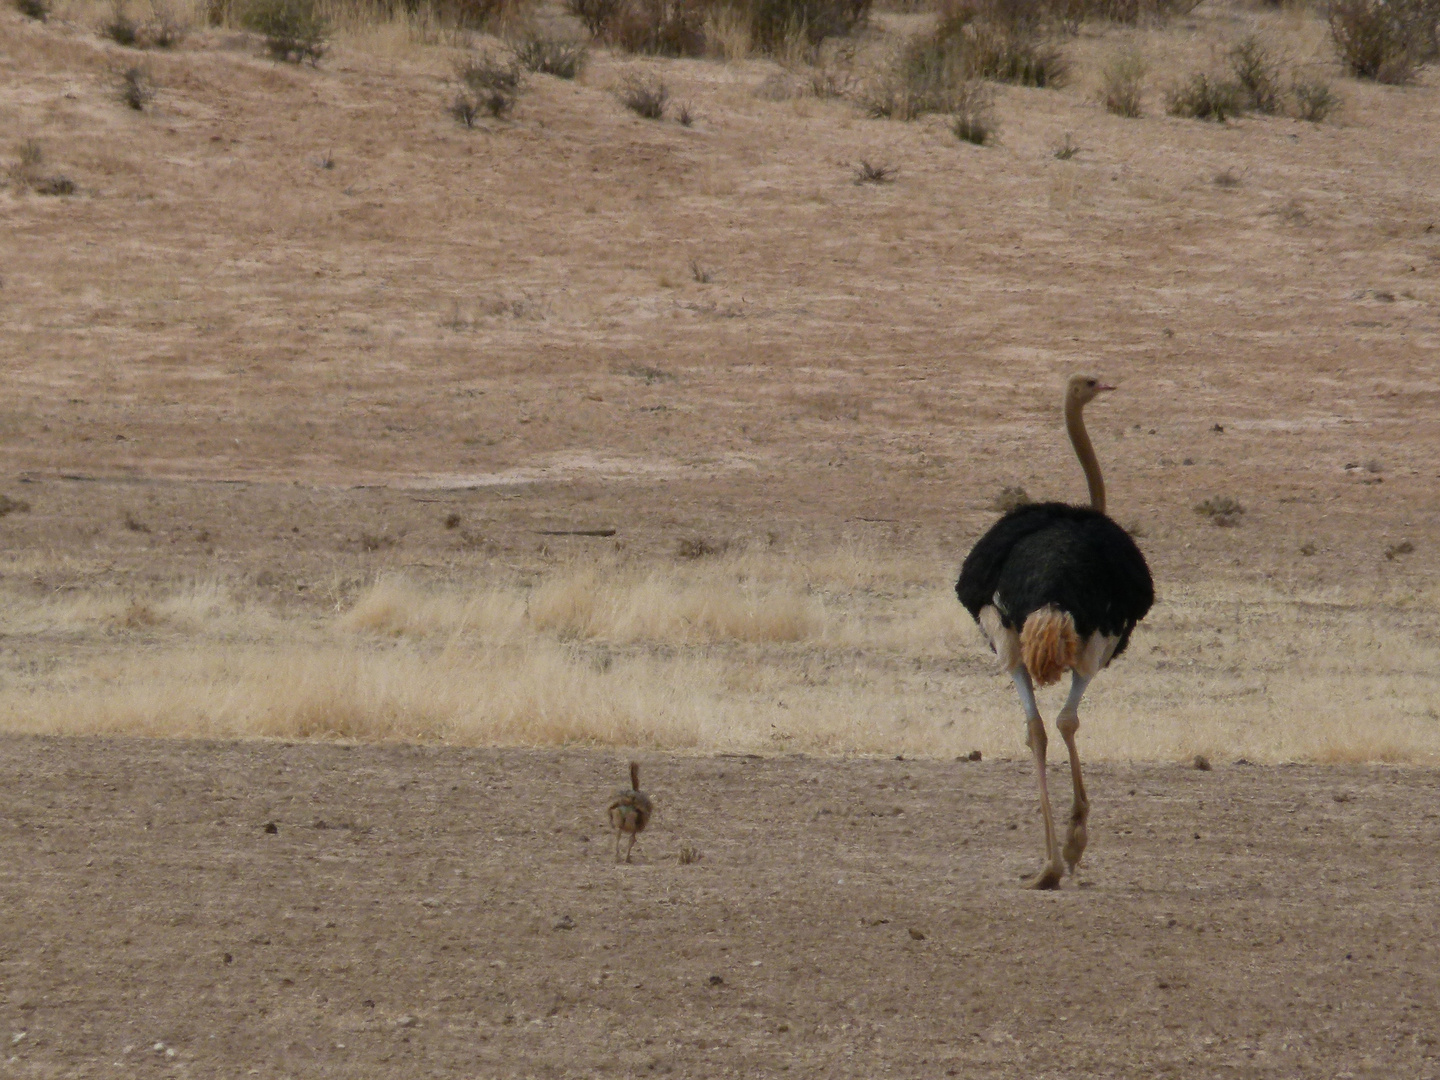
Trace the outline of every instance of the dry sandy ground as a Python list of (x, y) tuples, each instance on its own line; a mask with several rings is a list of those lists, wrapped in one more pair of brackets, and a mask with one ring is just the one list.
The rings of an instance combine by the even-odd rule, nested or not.
[[(1439, 863), (1436, 774), (1393, 768), (1102, 766), (1091, 769), (1092, 845), (1076, 887), (1041, 895), (1017, 888), (1039, 857), (1039, 830), (1029, 766), (999, 763), (668, 757), (647, 759), (641, 777), (662, 807), (631, 865), (615, 866), (603, 809), (625, 763), (611, 753), (12, 738), (0, 740), (0, 1033), (0, 1063), (11, 1076), (937, 1076), (1440, 1077), (1440, 946), (1433, 929)], [(684, 845), (703, 857), (681, 866)]]

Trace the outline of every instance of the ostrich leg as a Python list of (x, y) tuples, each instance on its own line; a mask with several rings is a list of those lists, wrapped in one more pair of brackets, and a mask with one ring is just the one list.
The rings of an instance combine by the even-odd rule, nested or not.
[(1079, 726), (1078, 709), (1080, 701), (1090, 679), (1072, 671), (1072, 685), (1066, 702), (1056, 720), (1056, 724), (1067, 746), (1072, 776), (1073, 802), (1063, 853), (1068, 870), (1072, 875), (1088, 843), (1086, 824), (1088, 818), (1089, 804), (1084, 786), (1075, 736)]
[(1028, 725), (1028, 743), (1034, 756), (1039, 784), (1046, 842), (1046, 864), (1039, 874), (1027, 882), (1027, 887), (1035, 889), (1058, 889), (1062, 878), (1061, 853), (1056, 834), (1048, 791), (1046, 773), (1046, 758), (1047, 740), (1043, 720), (1039, 713), (1028, 671), (1021, 664), (1011, 672), (1026, 713)]

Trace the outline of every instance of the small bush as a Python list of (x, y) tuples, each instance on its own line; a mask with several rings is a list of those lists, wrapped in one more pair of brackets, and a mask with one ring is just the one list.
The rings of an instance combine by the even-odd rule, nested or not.
[(624, 106), (644, 118), (654, 120), (662, 119), (669, 94), (664, 82), (658, 78), (633, 73), (627, 76), (617, 91), (619, 97)]
[(49, 0), (15, 0), (17, 10), (25, 17), (42, 22), (48, 21), (50, 6)]
[(1079, 153), (1081, 148), (1073, 139), (1072, 135), (1067, 133), (1059, 146), (1054, 149), (1053, 156), (1058, 160), (1067, 161), (1072, 159)]
[(1308, 80), (1296, 79), (1290, 89), (1294, 114), (1298, 119), (1317, 123), (1323, 121), (1339, 107), (1339, 100), (1328, 83), (1321, 80)]
[(74, 194), (76, 186), (72, 180), (63, 174), (48, 176), (43, 175), (43, 150), (37, 139), (27, 139), (17, 147), (17, 161), (8, 171), (9, 181), (21, 188), (32, 190), (40, 195), (63, 196)]
[(793, 41), (802, 40), (814, 47), (826, 38), (845, 36), (866, 23), (873, 0), (750, 0), (749, 7), (752, 40), (756, 48), (771, 54), (782, 53), (791, 48)]
[(1069, 65), (1062, 52), (1050, 39), (1051, 27), (1046, 23), (1044, 9), (1018, 0), (958, 0), (943, 11), (935, 33), (935, 43), (958, 62), (966, 79), (982, 78), (1035, 87), (1060, 87), (1068, 77)]
[(993, 142), (998, 129), (998, 123), (993, 112), (993, 97), (988, 87), (980, 80), (972, 80), (962, 87), (954, 102), (954, 117), (951, 129), (958, 139), (976, 145), (984, 145)]
[(1109, 113), (1128, 118), (1140, 118), (1143, 114), (1143, 83), (1149, 67), (1138, 49), (1128, 48), (1119, 51), (1112, 55), (1102, 72), (1101, 101)]
[(33, 187), (38, 194), (46, 196), (68, 196), (74, 194), (76, 190), (76, 185), (70, 178), (62, 174), (59, 174), (37, 180)]
[(1243, 39), (1230, 49), (1228, 56), (1231, 73), (1245, 98), (1248, 109), (1268, 115), (1280, 111), (1282, 100), (1280, 69), (1268, 46), (1257, 36), (1252, 34)]
[(653, 55), (696, 57), (706, 52), (705, 22), (706, 12), (701, 0), (626, 0), (609, 23), (602, 36), (608, 43), (629, 52)]
[(1237, 524), (1239, 519), (1245, 512), (1245, 508), (1234, 498), (1227, 496), (1213, 496), (1195, 505), (1194, 510), (1197, 514), (1210, 518), (1213, 524), (1222, 527), (1229, 527)]
[(142, 29), (142, 43), (149, 47), (164, 50), (177, 46), (185, 38), (186, 28), (168, 8), (158, 3), (152, 3), (152, 17)]
[(101, 34), (120, 45), (127, 47), (136, 47), (139, 34), (139, 28), (136, 22), (126, 13), (122, 4), (117, 2), (113, 7), (111, 17), (101, 28)]
[(532, 37), (521, 42), (514, 47), (513, 53), (516, 63), (527, 70), (573, 81), (580, 73), (588, 57), (587, 49), (579, 43), (553, 38)]
[(1002, 513), (1006, 513), (1024, 506), (1029, 505), (1034, 501), (1022, 485), (1006, 485), (992, 502), (992, 508)]
[(251, 0), (240, 19), (243, 27), (264, 36), (267, 50), (274, 59), (299, 63), (306, 61), (315, 66), (324, 55), (329, 27), (328, 22), (316, 7), (315, 0)]
[(896, 168), (883, 164), (874, 164), (862, 159), (855, 168), (853, 181), (857, 186), (869, 183), (877, 185), (893, 182), (898, 172)]
[[(1425, 29), (1423, 17), (1416, 18), (1411, 12), (1417, 9), (1423, 12), (1423, 4), (1372, 0), (1332, 0), (1328, 20), (1332, 38), (1343, 65), (1352, 75), (1390, 84), (1403, 84), (1412, 80), (1425, 52)], [(1435, 36), (1432, 23), (1430, 37)]]
[(624, 4), (624, 0), (567, 0), (566, 5), (567, 10), (582, 23), (592, 36), (601, 37), (614, 22)]
[(119, 96), (121, 101), (130, 108), (136, 111), (142, 111), (154, 99), (154, 84), (147, 71), (138, 66), (131, 66), (121, 72), (119, 80)]
[(467, 128), (473, 128), (480, 111), (480, 104), (473, 96), (462, 91), (457, 94), (449, 109), (451, 116)]
[(677, 108), (675, 116), (676, 121), (681, 125), (688, 128), (693, 125), (696, 115), (693, 110), (693, 106), (687, 102), (682, 102)]
[[(519, 64), (514, 58), (502, 59), (489, 53), (482, 53), (466, 60), (459, 68), (458, 77), (467, 89), (457, 96), (451, 110), (456, 119), (472, 127), (476, 114), (483, 112), (496, 119), (503, 119), (512, 111), (524, 84)], [(463, 117), (466, 110), (471, 115), (468, 121)]]
[(1238, 84), (1231, 81), (1197, 72), (1186, 83), (1167, 91), (1167, 113), (1172, 116), (1209, 120), (1222, 123), (1229, 118), (1240, 115), (1244, 110), (1245, 94)]

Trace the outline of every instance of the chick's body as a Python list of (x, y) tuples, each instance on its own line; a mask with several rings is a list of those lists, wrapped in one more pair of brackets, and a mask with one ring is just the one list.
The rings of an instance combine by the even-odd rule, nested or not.
[(608, 808), (611, 825), (616, 831), (616, 862), (620, 861), (620, 841), (622, 835), (629, 835), (629, 843), (625, 855), (625, 861), (629, 863), (636, 836), (645, 829), (651, 817), (653, 808), (650, 798), (638, 788), (638, 763), (632, 762), (630, 766), (631, 774), (631, 787), (618, 789)]

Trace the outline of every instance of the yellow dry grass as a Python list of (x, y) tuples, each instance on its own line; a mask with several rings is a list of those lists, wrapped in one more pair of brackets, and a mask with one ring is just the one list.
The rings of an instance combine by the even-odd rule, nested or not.
[[(751, 551), (688, 563), (576, 562), (535, 579), (421, 583), (392, 575), (378, 580), (329, 620), (293, 616), (242, 603), (214, 582), (153, 596), (100, 591), (5, 599), (2, 632), (66, 642), (70, 658), (39, 670), (8, 672), (0, 689), (0, 727), (10, 731), (188, 736), (430, 740), (461, 744), (592, 744), (669, 749), (951, 756), (977, 749), (1002, 757), (1023, 754), (1020, 710), (951, 592), (945, 568), (894, 564), (853, 547), (805, 559)], [(1226, 596), (1197, 587), (1164, 596), (1123, 659), (1096, 681), (1082, 711), (1082, 753), (1092, 760), (1175, 760), (1200, 752), (1221, 759), (1439, 763), (1440, 607), (1435, 596), (1307, 595), (1231, 587)]]

